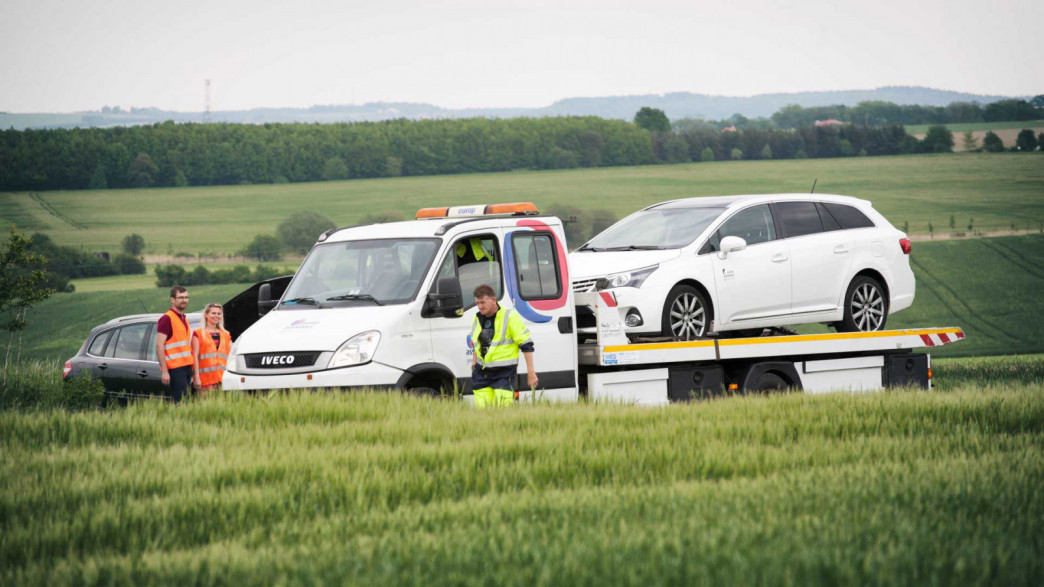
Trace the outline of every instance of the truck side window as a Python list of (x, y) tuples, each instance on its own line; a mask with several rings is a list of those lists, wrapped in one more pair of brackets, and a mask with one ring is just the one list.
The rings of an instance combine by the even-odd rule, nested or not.
[(439, 269), (437, 278), (456, 276), (460, 283), (466, 309), (474, 305), (472, 294), (475, 288), (482, 284), (492, 285), (498, 300), (503, 296), (502, 271), (497, 240), (491, 235), (462, 237), (453, 244)]
[(512, 238), (513, 253), (517, 272), (517, 283), (520, 297), (525, 300), (557, 299), (561, 294), (561, 286), (554, 242), (551, 235), (547, 233), (530, 232), (526, 233), (516, 233)]

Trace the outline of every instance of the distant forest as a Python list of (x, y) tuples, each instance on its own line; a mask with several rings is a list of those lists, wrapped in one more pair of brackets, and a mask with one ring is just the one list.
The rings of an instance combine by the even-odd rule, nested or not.
[(478, 119), (324, 124), (176, 124), (169, 122), (146, 126), (84, 129), (0, 131), (0, 190), (43, 190), (251, 184), (506, 171), (518, 169), (554, 169), (738, 159), (767, 159), (902, 154), (938, 149), (907, 134), (901, 125), (869, 126), (858, 125), (802, 126), (795, 130), (750, 128), (724, 132), (710, 127), (671, 132), (667, 118), (657, 111), (663, 122), (657, 131), (628, 122), (590, 117), (522, 118), (498, 120)]

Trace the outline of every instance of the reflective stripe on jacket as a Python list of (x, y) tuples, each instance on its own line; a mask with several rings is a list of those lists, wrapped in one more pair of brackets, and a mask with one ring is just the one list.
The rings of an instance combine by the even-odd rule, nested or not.
[(199, 377), (203, 386), (211, 386), (221, 382), (231, 347), (230, 334), (224, 330), (219, 331), (220, 336), (219, 345), (215, 346), (213, 339), (210, 333), (201, 328), (193, 332), (199, 340), (199, 353), (198, 357)]
[(168, 370), (193, 364), (190, 339), (190, 332), (177, 312), (172, 309), (166, 312), (171, 324), (172, 332), (171, 336), (166, 340), (163, 348), (165, 365)]
[(530, 332), (517, 312), (513, 310), (500, 307), (494, 319), (494, 334), (484, 357), (481, 353), (481, 346), (479, 339), (482, 329), (481, 314), (476, 314), (473, 327), (472, 338), (477, 366), (485, 368), (491, 368), (518, 365), (519, 345), (527, 342), (530, 338)]

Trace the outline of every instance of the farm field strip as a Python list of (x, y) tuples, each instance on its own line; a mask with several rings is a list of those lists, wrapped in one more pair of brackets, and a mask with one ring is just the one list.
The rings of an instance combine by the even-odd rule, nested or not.
[[(718, 162), (652, 166), (375, 179), (294, 184), (59, 192), (40, 192), (40, 196), (64, 216), (87, 227), (81, 230), (56, 221), (24, 193), (0, 193), (0, 217), (30, 231), (45, 230), (57, 243), (84, 247), (93, 251), (117, 251), (121, 237), (136, 231), (146, 237), (148, 256), (173, 251), (220, 254), (239, 250), (257, 234), (271, 234), (285, 217), (300, 210), (319, 211), (341, 226), (354, 224), (367, 214), (398, 211), (409, 217), (420, 207), (502, 201), (533, 201), (543, 210), (554, 204), (606, 209), (621, 216), (645, 205), (676, 198), (743, 193), (807, 192), (817, 179), (817, 192), (846, 194), (866, 198), (899, 228), (907, 221), (913, 234), (926, 234), (929, 221), (940, 234), (953, 214), (962, 227), (973, 217), (976, 230), (1005, 231), (1015, 222), (1019, 231), (1044, 227), (1044, 163), (1032, 154), (1003, 153), (999, 154), (959, 154), (796, 160)], [(157, 214), (168, 209), (177, 213)]]

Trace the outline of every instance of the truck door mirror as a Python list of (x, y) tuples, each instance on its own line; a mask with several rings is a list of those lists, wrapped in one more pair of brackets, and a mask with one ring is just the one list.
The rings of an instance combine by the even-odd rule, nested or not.
[(429, 310), (431, 316), (452, 317), (459, 317), (460, 313), (463, 308), (463, 298), (459, 281), (455, 276), (438, 278), (435, 292), (429, 293), (427, 297)]
[(267, 283), (264, 283), (260, 285), (258, 292), (258, 312), (259, 316), (263, 316), (273, 309), (278, 302), (278, 300), (272, 300), (271, 284)]

